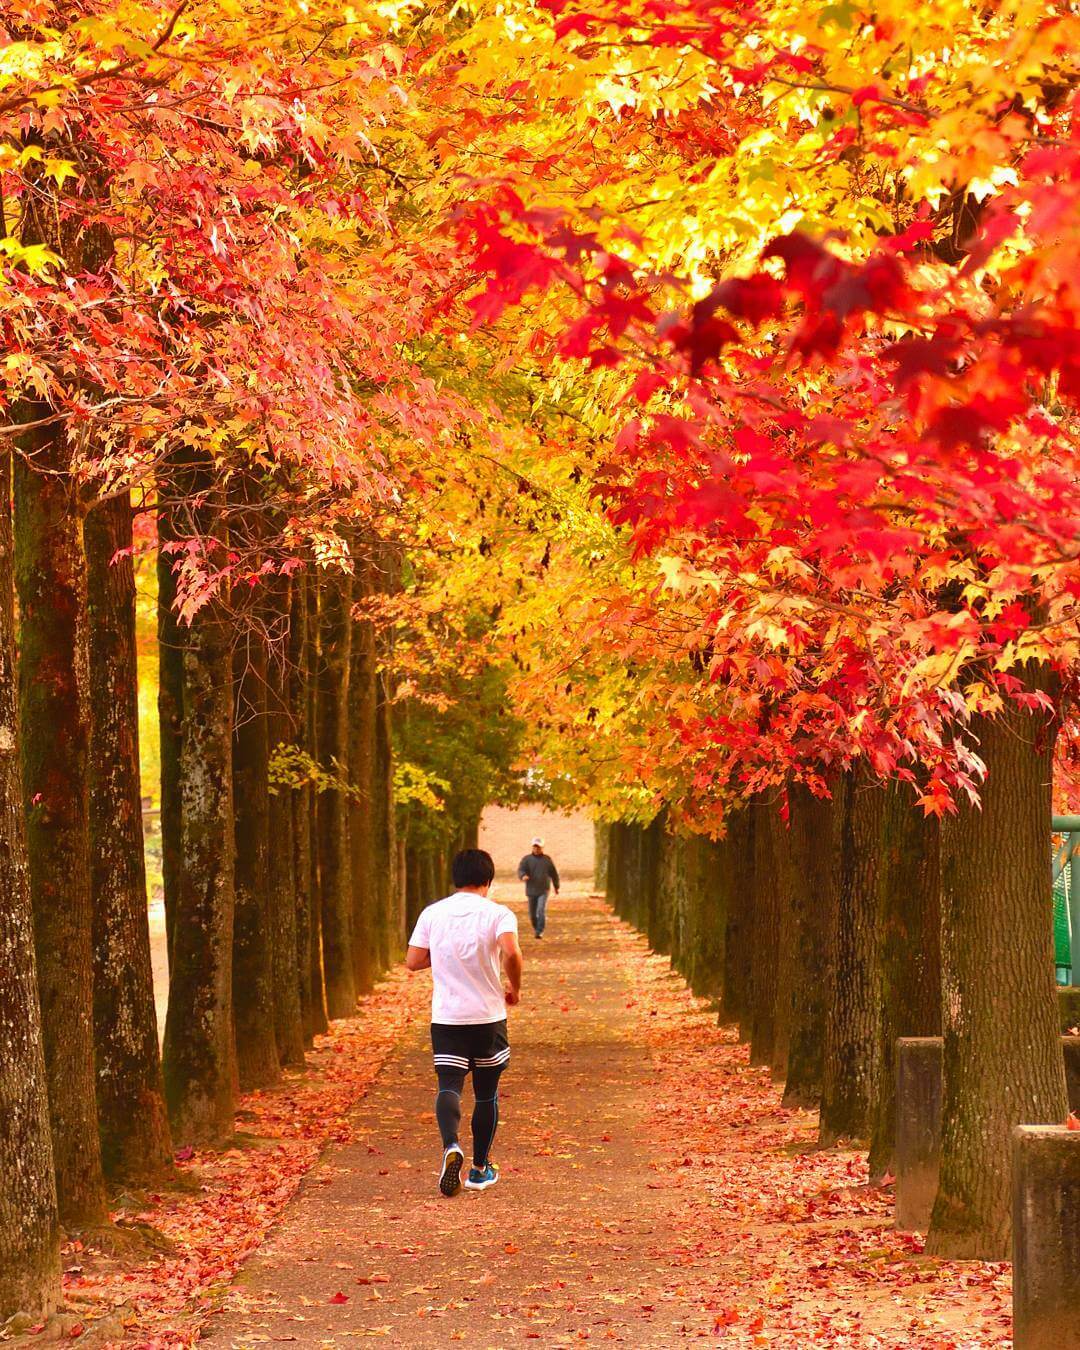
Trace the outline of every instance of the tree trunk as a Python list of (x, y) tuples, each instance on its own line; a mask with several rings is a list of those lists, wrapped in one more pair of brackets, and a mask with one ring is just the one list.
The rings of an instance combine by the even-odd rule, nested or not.
[[(1052, 944), (1050, 847), (1052, 757), (1058, 722), (1041, 711), (1026, 711), (1010, 703), (996, 718), (975, 714), (970, 727), (987, 770), (979, 810), (961, 798), (956, 816), (945, 819), (942, 835), (942, 920), (944, 1084), (940, 1185), (927, 1242), (929, 1253), (950, 1258), (999, 1260), (1008, 1257), (1011, 1243), (1011, 1133), (1014, 1125), (1063, 1124), (1067, 1105), (1057, 1008)], [(1029, 666), (1019, 670), (1029, 690), (1052, 692), (1051, 678), (1045, 667)]]
[(598, 894), (606, 891), (608, 868), (610, 827), (608, 823), (600, 820), (594, 820), (594, 865), (593, 888)]
[(835, 905), (836, 870), (834, 866), (836, 805), (830, 799), (815, 797), (805, 785), (793, 782), (789, 787), (792, 869), (791, 903), (793, 936), (792, 959), (792, 998), (786, 1083), (783, 1103), (785, 1107), (817, 1108), (821, 1094), (823, 1049), (825, 1036), (825, 987), (827, 975), (827, 920)]
[[(180, 874), (178, 879), (163, 1062), (166, 1096), (175, 1143), (215, 1147), (233, 1134), (234, 1055), (232, 1013), (232, 949), (235, 900), (232, 801), (232, 674), (228, 619), (223, 600), (216, 597), (205, 604), (182, 631), (183, 700), (180, 741)], [(214, 501), (212, 474), (195, 472), (189, 495), (207, 493), (206, 503), (194, 512), (198, 535), (224, 544), (225, 530)]]
[[(328, 1016), (333, 1019), (351, 1016), (355, 1012), (357, 996), (352, 943), (352, 897), (348, 835), (348, 798), (342, 787), (332, 786), (320, 793), (318, 815), (319, 868), (322, 912), (322, 951)], [(319, 753), (322, 765), (343, 782), (348, 777), (348, 704), (351, 628), (351, 578), (342, 574), (325, 578), (320, 588), (320, 652), (318, 726)]]
[(827, 1148), (840, 1140), (867, 1140), (871, 1125), (872, 1093), (877, 1080), (881, 991), (879, 962), (879, 929), (881, 905), (881, 868), (885, 791), (861, 766), (845, 775), (839, 791), (838, 818), (841, 830), (835, 857), (839, 869), (835, 903), (830, 912), (826, 1026), (819, 1142)]
[(941, 1036), (940, 890), (939, 827), (936, 818), (924, 816), (907, 784), (893, 782), (887, 792), (883, 858), (884, 874), (881, 935), (882, 1009), (872, 1138), (869, 1162), (871, 1180), (879, 1181), (892, 1169), (895, 1141), (896, 1090), (896, 1038)]
[(692, 952), (689, 978), (692, 990), (701, 997), (717, 998), (722, 990), (726, 920), (730, 898), (726, 870), (723, 865), (723, 850), (721, 845), (706, 839), (698, 839), (695, 854), (695, 875), (693, 905), (693, 923), (691, 933)]
[(107, 1212), (97, 1121), (93, 1032), (92, 943), (93, 909), (90, 870), (88, 755), (90, 706), (86, 622), (86, 578), (82, 523), (63, 428), (51, 424), (26, 437), (15, 466), (16, 570), (20, 612), (19, 705), (22, 770), (38, 973), (59, 1208), (62, 1221), (74, 1227), (104, 1223)]
[(160, 1060), (148, 917), (141, 800), (132, 520), (130, 499), (126, 492), (92, 509), (85, 522), (89, 619), (90, 687), (92, 734), (90, 764), (90, 834), (94, 914), (93, 935), (94, 1022), (98, 1117), (103, 1166), (110, 1179), (140, 1185), (171, 1167), (172, 1153)]
[(232, 991), (238, 1081), (243, 1092), (275, 1084), (281, 1074), (275, 1035), (273, 960), (269, 890), (269, 719), (267, 705), (267, 654), (262, 632), (250, 632), (238, 642), (233, 654), (234, 720), (232, 743), (232, 780), (235, 850), (235, 892)]
[(625, 828), (622, 821), (610, 822), (607, 828), (608, 838), (608, 853), (605, 892), (606, 899), (616, 914), (621, 914), (621, 887), (624, 864), (623, 854), (625, 841)]
[[(272, 937), (274, 1031), (279, 1063), (295, 1068), (304, 1066), (304, 1036), (300, 1002), (300, 971), (297, 918), (298, 908), (293, 831), (293, 796), (296, 790), (277, 775), (271, 775), (269, 802), (269, 927)], [(295, 730), (290, 711), (286, 652), (271, 652), (268, 674), (269, 742), (271, 759), (295, 742)], [(290, 586), (287, 578), (269, 583), (273, 600), (274, 623), (284, 631), (290, 616)]]
[(730, 902), (726, 920), (723, 1006), (720, 1015), (722, 1021), (738, 1024), (741, 1040), (748, 1040), (750, 1005), (753, 901), (754, 818), (749, 808), (743, 807), (732, 814), (726, 839), (726, 864), (730, 880)]
[(406, 936), (410, 934), (422, 909), (427, 902), (422, 897), (422, 852), (411, 845), (406, 846)]
[(793, 1017), (795, 962), (794, 904), (794, 874), (792, 859), (790, 825), (784, 821), (777, 805), (767, 814), (771, 853), (776, 881), (776, 977), (773, 1007), (774, 1035), (771, 1069), (774, 1082), (786, 1083)]
[(15, 685), (13, 578), (13, 545), (11, 523), (11, 454), (0, 456), (0, 1026), (4, 1031), (0, 1044), (0, 1322), (18, 1311), (40, 1319), (53, 1311), (60, 1297), (59, 1228), (34, 943), (34, 932), (19, 756)]
[[(393, 656), (392, 638), (385, 632), (378, 632), (376, 639), (377, 673), (376, 677), (375, 774), (375, 870), (378, 908), (382, 917), (380, 932), (380, 964), (385, 968), (403, 954), (405, 945), (403, 851), (398, 836), (394, 778), (391, 667)], [(375, 588), (382, 594), (391, 594), (401, 589), (399, 552), (383, 542), (376, 554)]]
[(772, 1065), (775, 1038), (775, 1007), (777, 972), (778, 918), (778, 872), (773, 852), (773, 833), (768, 816), (777, 810), (777, 805), (757, 796), (750, 808), (754, 818), (753, 883), (752, 887), (753, 927), (751, 977), (751, 1064)]
[(406, 937), (404, 911), (404, 878), (400, 875), (401, 861), (404, 855), (397, 838), (391, 701), (385, 675), (380, 674), (377, 682), (375, 800), (375, 858), (378, 905), (383, 916), (380, 961), (384, 968), (403, 953)]
[[(323, 1035), (329, 1030), (322, 944), (322, 889), (320, 869), (318, 824), (319, 814), (319, 791), (313, 783), (307, 792), (308, 810), (308, 836), (310, 844), (309, 922), (310, 926), (309, 954), (312, 997), (312, 1028), (315, 1035)], [(311, 575), (308, 579), (307, 637), (305, 679), (307, 687), (307, 719), (310, 753), (314, 763), (322, 763), (322, 749), (319, 737), (318, 699), (319, 683), (319, 634), (320, 588), (316, 578)]]
[[(348, 695), (349, 781), (356, 794), (348, 802), (354, 974), (357, 991), (370, 992), (379, 971), (379, 901), (376, 882), (375, 840), (376, 836), (377, 679), (376, 674), (376, 637), (371, 619), (357, 619), (352, 624)], [(354, 584), (354, 602), (370, 593), (370, 568), (359, 567)]]
[[(312, 853), (311, 822), (313, 789), (310, 784), (294, 787), (288, 795), (292, 815), (293, 883), (296, 901), (296, 928), (299, 1000), (304, 1045), (311, 1046), (315, 1032), (315, 1016), (312, 977)], [(310, 674), (312, 665), (309, 649), (309, 584), (306, 577), (298, 575), (292, 588), (290, 610), (288, 700), (295, 744), (314, 759), (308, 703)]]
[(160, 812), (162, 875), (167, 947), (170, 972), (172, 968), (172, 943), (176, 905), (182, 869), (180, 756), (183, 707), (183, 640), (176, 616), (176, 583), (173, 568), (177, 559), (162, 548), (174, 539), (170, 509), (167, 505), (158, 512), (157, 597), (158, 709), (160, 757)]

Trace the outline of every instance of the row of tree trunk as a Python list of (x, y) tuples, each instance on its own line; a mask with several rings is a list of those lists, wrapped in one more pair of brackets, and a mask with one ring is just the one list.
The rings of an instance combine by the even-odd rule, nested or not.
[(403, 900), (407, 933), (411, 931), (422, 909), (432, 902), (444, 897), (452, 891), (451, 865), (454, 855), (461, 850), (478, 847), (479, 819), (466, 822), (446, 820), (444, 831), (436, 840), (428, 833), (415, 832), (417, 837), (410, 837), (408, 829), (401, 841), (400, 856), (400, 871), (403, 883)]
[[(402, 946), (404, 918), (397, 873), (390, 708), (375, 626), (353, 603), (386, 581), (377, 552), (347, 572), (277, 576), (256, 588), (243, 611), (220, 589), (185, 624), (177, 621), (173, 542), (182, 533), (171, 509), (159, 520), (159, 627), (162, 841), (170, 988), (163, 1051), (159, 1053), (143, 846), (131, 503), (124, 492), (84, 509), (61, 434), (48, 422), (0, 464), (0, 1199), (0, 1312), (48, 1313), (58, 1295), (60, 1233), (108, 1223), (108, 1186), (167, 1179), (177, 1145), (216, 1146), (232, 1136), (237, 1092), (273, 1084), (333, 1018), (346, 1015)], [(183, 536), (226, 546), (230, 519), (208, 467), (195, 461), (177, 476), (176, 497), (186, 503)]]
[(940, 825), (915, 807), (909, 786), (882, 783), (858, 768), (834, 777), (827, 797), (794, 783), (772, 796), (758, 796), (733, 817), (720, 843), (670, 833), (661, 815), (648, 826), (618, 823), (606, 828), (607, 892), (619, 913), (645, 933), (654, 949), (668, 954), (696, 992), (719, 998), (722, 1021), (736, 1023), (754, 1063), (769, 1067), (787, 1105), (819, 1109), (821, 1146), (844, 1141), (869, 1147), (871, 1178), (881, 1180), (891, 1169), (895, 1132), (895, 1043), (898, 1037), (945, 1035), (943, 1165), (927, 1250), (948, 1257), (1003, 1259), (1010, 1250), (1010, 1137), (1015, 1124), (1064, 1123), (1067, 1113), (1051, 935), (1050, 783), (1053, 730), (1044, 713), (1011, 706), (995, 718), (978, 717), (971, 729), (989, 770), (979, 807), (965, 801)]

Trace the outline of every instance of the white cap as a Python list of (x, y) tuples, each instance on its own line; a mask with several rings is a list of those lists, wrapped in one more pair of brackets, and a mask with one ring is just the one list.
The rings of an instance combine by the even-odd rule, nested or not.
[(536, 846), (543, 847), (544, 841), (541, 837), (534, 837), (532, 840), (532, 846)]

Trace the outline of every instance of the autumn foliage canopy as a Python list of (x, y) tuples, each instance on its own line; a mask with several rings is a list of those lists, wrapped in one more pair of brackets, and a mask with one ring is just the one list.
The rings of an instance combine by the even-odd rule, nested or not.
[[(1079, 22), (1066, 5), (771, 3), (477, 3), (470, 6), (230, 4), (6, 5), (0, 104), (5, 230), (0, 300), (5, 336), (3, 399), (14, 424), (64, 419), (89, 491), (131, 483), (148, 495), (177, 455), (208, 454), (224, 477), (255, 463), (274, 484), (259, 555), (221, 549), (193, 526), (176, 541), (186, 617), (221, 588), (311, 557), (335, 566), (349, 529), (394, 528), (421, 560), (394, 617), (442, 616), (448, 661), (482, 599), (492, 649), (517, 665), (515, 695), (541, 734), (551, 772), (620, 807), (662, 794), (715, 824), (731, 799), (794, 775), (821, 786), (830, 769), (864, 757), (875, 773), (900, 775), (931, 813), (978, 789), (982, 767), (966, 721), (1009, 700), (1051, 706), (1069, 687), (1076, 655), (1079, 138), (1074, 74)], [(420, 651), (411, 691), (441, 658)]]

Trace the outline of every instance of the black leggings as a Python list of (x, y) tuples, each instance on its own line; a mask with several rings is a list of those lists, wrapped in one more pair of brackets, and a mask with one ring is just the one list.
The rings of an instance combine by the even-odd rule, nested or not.
[[(473, 1165), (481, 1169), (488, 1163), (490, 1150), (498, 1125), (498, 1084), (504, 1065), (497, 1068), (473, 1069), (474, 1107), (471, 1122), (473, 1149)], [(438, 1093), (436, 1099), (436, 1114), (444, 1149), (458, 1141), (461, 1117), (461, 1098), (467, 1071), (457, 1068), (441, 1067), (438, 1071)]]
[(473, 1074), (474, 1108), (472, 1116), (473, 1164), (480, 1169), (486, 1166), (498, 1123), (498, 1086), (501, 1075), (509, 1061), (510, 1051), (507, 1035), (506, 1020), (494, 1023), (462, 1025), (432, 1024), (431, 1030), (434, 1062), (438, 1083), (435, 1111), (444, 1149), (458, 1143), (461, 1118), (461, 1098), (467, 1073)]

